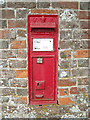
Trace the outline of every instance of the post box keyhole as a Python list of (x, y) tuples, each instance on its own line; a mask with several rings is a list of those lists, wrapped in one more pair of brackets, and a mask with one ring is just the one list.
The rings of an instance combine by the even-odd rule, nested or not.
[(41, 84), (37, 83), (37, 87), (38, 86)]

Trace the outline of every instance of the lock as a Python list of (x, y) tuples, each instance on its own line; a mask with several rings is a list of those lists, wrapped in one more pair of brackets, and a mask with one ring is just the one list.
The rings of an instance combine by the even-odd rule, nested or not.
[(37, 64), (42, 64), (43, 62), (43, 58), (37, 58)]
[(47, 104), (56, 104), (57, 102), (57, 71), (58, 53), (58, 19), (58, 15), (29, 15), (28, 18), (28, 67), (29, 91), (29, 104), (33, 104), (35, 105), (40, 104), (38, 105)]

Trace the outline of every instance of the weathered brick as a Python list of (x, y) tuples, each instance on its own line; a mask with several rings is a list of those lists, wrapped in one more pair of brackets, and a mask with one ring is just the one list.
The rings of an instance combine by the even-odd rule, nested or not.
[(0, 86), (2, 87), (6, 87), (7, 86), (8, 87), (9, 86), (9, 82), (8, 79), (0, 79)]
[(19, 78), (27, 78), (28, 76), (28, 71), (26, 70), (16, 70), (16, 77)]
[(26, 50), (18, 50), (17, 53), (17, 57), (20, 58), (26, 58), (27, 57)]
[(88, 49), (90, 49), (90, 41), (86, 41), (86, 42), (88, 45)]
[(61, 105), (65, 105), (74, 104), (74, 101), (69, 97), (65, 97), (63, 98), (59, 98), (59, 104)]
[(72, 87), (70, 90), (70, 94), (79, 94), (79, 92), (77, 88), (78, 87)]
[[(70, 18), (71, 20), (67, 20), (67, 18), (66, 19), (64, 19), (66, 16), (64, 15), (63, 17), (64, 17), (63, 20), (60, 20), (60, 25), (59, 26), (61, 29), (73, 29), (73, 28), (76, 28), (76, 29), (79, 28), (79, 20), (75, 19), (74, 20)], [(65, 17), (64, 17), (65, 16)]]
[(32, 8), (31, 13), (44, 13), (53, 14), (57, 14), (59, 12), (57, 10), (53, 10), (41, 9), (33, 9)]
[(17, 95), (20, 96), (27, 96), (27, 89), (17, 89)]
[(66, 78), (70, 77), (70, 71), (68, 70), (59, 70), (58, 73), (58, 77), (61, 78)]
[(2, 30), (0, 30), (0, 39), (2, 39)]
[[(28, 6), (29, 10), (30, 9), (36, 8), (36, 1), (34, 2), (30, 2)], [(27, 4), (28, 4), (28, 3), (27, 2)]]
[(38, 8), (49, 8), (50, 7), (50, 3), (48, 2), (38, 2), (37, 5)]
[(7, 104), (4, 103), (2, 106), (2, 111), (7, 112)]
[(60, 1), (62, 2), (53, 2), (52, 5), (53, 8), (64, 8), (62, 9), (66, 8), (71, 9), (73, 8), (74, 9), (78, 9), (78, 2), (64, 2)]
[(73, 41), (71, 42), (72, 44), (71, 48), (75, 50), (80, 49), (82, 49), (81, 42), (82, 41)]
[(27, 10), (17, 10), (16, 13), (16, 18), (26, 18), (27, 12)]
[(86, 49), (90, 48), (89, 47), (89, 42), (85, 40), (81, 40), (83, 41), (72, 41), (71, 44), (72, 42), (71, 48), (75, 50)]
[(0, 8), (6, 8), (6, 1), (1, 1), (4, 2), (0, 4)]
[(10, 60), (9, 63), (10, 68), (26, 68), (26, 61), (24, 60)]
[(18, 30), (17, 32), (17, 36), (20, 37), (26, 37), (26, 30)]
[(64, 61), (60, 61), (60, 68), (63, 69), (70, 68), (70, 60), (62, 60)]
[(8, 47), (8, 41), (0, 41), (0, 49), (7, 49)]
[(67, 49), (71, 48), (71, 44), (72, 46), (71, 41), (59, 41), (59, 48), (63, 49)]
[(4, 50), (0, 51), (0, 59), (5, 59), (12, 58), (16, 58), (17, 56), (17, 50)]
[(72, 31), (73, 39), (75, 40), (79, 40), (81, 37), (81, 33), (80, 29), (75, 29)]
[(90, 39), (90, 30), (82, 30), (81, 33), (82, 31), (81, 38), (82, 39)]
[(90, 56), (89, 53), (90, 51), (88, 50), (76, 50), (73, 56), (75, 57), (73, 58), (88, 58)]
[(90, 19), (90, 15), (89, 17), (90, 12), (88, 11), (79, 11), (78, 14), (79, 19)]
[(61, 60), (59, 64), (61, 69), (64, 69), (77, 67), (77, 61), (75, 60), (63, 60), (62, 62)]
[(29, 4), (27, 3), (28, 8), (31, 9), (36, 8), (36, 1), (34, 2), (30, 2)]
[(10, 78), (8, 79), (12, 78), (15, 78), (16, 76), (16, 72), (13, 70), (2, 70), (1, 78)]
[(60, 30), (60, 39), (63, 40), (68, 40), (72, 39), (72, 34), (71, 30), (67, 30), (67, 31), (62, 30), (61, 32)]
[(84, 60), (83, 58), (82, 60), (78, 60), (78, 66), (81, 67), (89, 67), (89, 60), (87, 59)]
[(15, 97), (11, 98), (11, 102), (12, 101), (16, 104), (27, 104), (27, 97), (23, 96), (13, 96)]
[(69, 92), (68, 88), (60, 88), (59, 91), (60, 96), (64, 96), (69, 94)]
[(0, 39), (6, 39), (15, 38), (16, 36), (16, 31), (13, 29), (7, 30), (9, 29), (5, 30), (0, 30)]
[(8, 20), (8, 28), (25, 28), (26, 26), (26, 20)]
[(15, 49), (26, 48), (26, 41), (25, 40), (21, 41), (18, 41), (14, 40), (12, 41), (11, 42), (11, 49)]
[(79, 78), (77, 79), (78, 81), (78, 85), (88, 85), (88, 78)]
[(77, 87), (79, 88), (75, 87), (72, 87), (70, 90), (70, 94), (78, 94), (85, 93), (87, 91), (85, 87), (79, 87), (81, 88)]
[(71, 58), (71, 51), (70, 50), (66, 50), (61, 52), (60, 53), (60, 57), (63, 58)]
[(15, 18), (14, 10), (2, 10), (2, 18), (4, 19), (8, 19)]
[(90, 2), (80, 2), (80, 9), (83, 10), (89, 10), (90, 8)]
[(3, 92), (0, 92), (0, 97), (2, 94), (2, 96), (15, 95), (15, 89), (7, 88), (0, 88), (0, 90)]
[(0, 20), (0, 28), (7, 28), (7, 20)]
[(11, 79), (10, 82), (11, 87), (27, 87), (27, 80), (25, 79)]
[(62, 80), (58, 80), (58, 86), (72, 86), (76, 85), (76, 79), (60, 79)]
[(88, 76), (88, 69), (84, 69), (83, 67), (83, 69), (81, 68), (79, 69), (73, 69), (72, 72), (72, 76), (75, 77), (84, 76)]
[(70, 64), (71, 68), (77, 67), (77, 61), (75, 60), (71, 60), (71, 66)]
[[(16, 58), (17, 56), (17, 50), (8, 50), (7, 53), (7, 57), (10, 58)], [(6, 52), (5, 50), (4, 52)]]
[(2, 99), (2, 103), (8, 102), (9, 101), (9, 97), (5, 96), (3, 96)]
[(7, 5), (7, 7), (12, 8), (24, 8), (25, 6), (24, 2), (8, 2)]
[(8, 64), (7, 65), (7, 60), (0, 60), (0, 68), (7, 68)]
[(80, 28), (83, 29), (90, 29), (90, 26), (88, 21), (80, 21)]
[(36, 2), (8, 2), (7, 5), (7, 7), (12, 8), (27, 8), (31, 9), (36, 7)]
[(7, 59), (8, 55), (7, 57), (7, 52), (9, 51), (4, 50), (0, 50), (0, 59)]

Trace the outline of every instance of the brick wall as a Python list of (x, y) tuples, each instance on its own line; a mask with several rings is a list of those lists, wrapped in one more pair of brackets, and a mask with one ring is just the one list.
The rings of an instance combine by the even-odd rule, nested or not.
[[(90, 27), (89, 23), (90, 15), (89, 8), (90, 10), (90, 3), (86, 2), (65, 2), (62, 0), (62, 2), (25, 2), (5, 2), (0, 5), (0, 62), (0, 110), (1, 108), (0, 116), (3, 118), (54, 118), (89, 118), (90, 114), (88, 114), (88, 99), (89, 101), (88, 86), (89, 83), (88, 76), (89, 59), (90, 55), (90, 41), (87, 39), (90, 39)], [(27, 18), (28, 14), (57, 14), (59, 17), (59, 26), (58, 49), (58, 70), (57, 91), (58, 89), (57, 98), (57, 105), (41, 105), (43, 106), (35, 105), (29, 105), (28, 88), (28, 56), (27, 51), (28, 53), (27, 28)]]

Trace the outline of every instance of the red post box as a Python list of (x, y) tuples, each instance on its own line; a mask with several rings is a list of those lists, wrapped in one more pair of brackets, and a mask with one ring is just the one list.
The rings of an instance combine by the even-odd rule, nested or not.
[(28, 64), (29, 90), (29, 103), (32, 104), (55, 104), (57, 101), (57, 70), (58, 52), (58, 16), (56, 15), (29, 15), (28, 18)]

